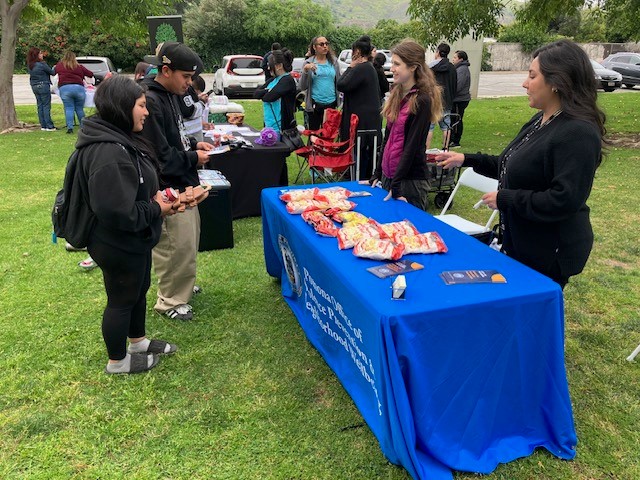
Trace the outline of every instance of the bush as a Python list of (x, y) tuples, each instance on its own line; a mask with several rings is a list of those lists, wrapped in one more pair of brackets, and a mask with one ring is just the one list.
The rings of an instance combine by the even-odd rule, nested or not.
[(523, 53), (531, 53), (541, 46), (553, 41), (556, 37), (551, 35), (546, 32), (546, 28), (528, 23), (522, 23), (518, 21), (502, 28), (497, 39), (500, 42), (520, 43)]

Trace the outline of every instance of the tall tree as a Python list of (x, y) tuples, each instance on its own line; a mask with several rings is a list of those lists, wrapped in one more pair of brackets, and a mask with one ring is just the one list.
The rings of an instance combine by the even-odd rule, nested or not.
[(58, 11), (64, 9), (70, 13), (75, 25), (80, 27), (89, 25), (95, 19), (100, 19), (105, 28), (110, 28), (117, 25), (118, 31), (125, 35), (133, 31), (139, 31), (144, 28), (146, 16), (160, 13), (174, 3), (170, 1), (156, 0), (111, 0), (107, 2), (56, 0), (0, 0), (0, 18), (2, 29), (0, 60), (0, 132), (18, 124), (13, 95), (13, 77), (17, 36), (17, 31), (20, 20), (25, 12), (33, 13), (39, 9), (46, 8), (52, 11)]

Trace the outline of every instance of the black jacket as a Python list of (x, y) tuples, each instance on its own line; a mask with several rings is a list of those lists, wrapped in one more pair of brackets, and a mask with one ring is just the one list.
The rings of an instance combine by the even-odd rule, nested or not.
[[(563, 276), (567, 277), (581, 272), (589, 256), (593, 241), (593, 235), (589, 217), (589, 208), (586, 203), (592, 187), (595, 172), (601, 156), (601, 140), (595, 124), (574, 119), (562, 112), (553, 122), (534, 133), (526, 143), (512, 154), (508, 163), (503, 188), (498, 191), (497, 202), (505, 228), (502, 248), (506, 254), (542, 273), (549, 275), (556, 261)], [(520, 139), (525, 136), (541, 113), (538, 113), (526, 124), (513, 142), (498, 157), (480, 154), (466, 155), (464, 165), (473, 167), (476, 172), (494, 178), (498, 178), (502, 159), (510, 147), (518, 144)]]
[(281, 124), (279, 128), (280, 131), (288, 129), (296, 126), (295, 117), (295, 110), (296, 88), (295, 80), (289, 74), (285, 74), (271, 90), (267, 90), (267, 86), (274, 79), (271, 78), (261, 87), (254, 91), (254, 98), (260, 99), (264, 102), (273, 102), (280, 99), (281, 117)]
[(431, 68), (435, 75), (437, 83), (443, 88), (443, 106), (445, 110), (450, 112), (452, 110), (453, 100), (456, 94), (457, 86), (457, 75), (455, 66), (449, 62), (447, 57), (441, 59), (438, 63), (432, 66)]
[(337, 81), (337, 90), (344, 93), (343, 110), (340, 134), (340, 138), (344, 141), (349, 139), (349, 127), (351, 114), (355, 114), (359, 117), (358, 130), (374, 130), (381, 131), (381, 113), (380, 92), (377, 73), (371, 62), (364, 62), (353, 67), (347, 68)]
[(198, 155), (195, 150), (197, 141), (192, 137), (186, 137), (190, 150), (185, 150), (182, 141), (178, 125), (183, 123), (177, 96), (169, 92), (160, 84), (151, 78), (146, 78), (141, 82), (148, 87), (146, 98), (149, 115), (145, 122), (142, 134), (154, 147), (160, 168), (160, 186), (164, 188), (169, 186), (183, 190), (187, 186), (197, 185), (199, 181), (197, 170)]
[(76, 146), (78, 150), (78, 168), (82, 169), (88, 182), (89, 205), (96, 217), (96, 225), (92, 232), (90, 243), (98, 241), (128, 252), (143, 253), (150, 251), (159, 241), (162, 222), (160, 206), (152, 198), (158, 190), (158, 179), (154, 163), (137, 148), (132, 138), (121, 130), (96, 116), (83, 119), (83, 125), (78, 135)]
[[(401, 180), (428, 179), (424, 147), (429, 130), (430, 124), (431, 103), (429, 95), (412, 90), (407, 95), (417, 95), (417, 110), (416, 114), (409, 113), (404, 128), (404, 142), (402, 154), (393, 179), (391, 179), (391, 190), (393, 198), (397, 198), (402, 195), (401, 188)], [(382, 154), (373, 177), (379, 181), (382, 177)], [(380, 151), (384, 152), (390, 136), (390, 129), (388, 125), (385, 130), (385, 137)]]

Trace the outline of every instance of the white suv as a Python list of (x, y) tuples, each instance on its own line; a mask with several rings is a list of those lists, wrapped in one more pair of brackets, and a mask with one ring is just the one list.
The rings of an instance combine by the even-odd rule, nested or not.
[(215, 70), (213, 88), (217, 94), (229, 97), (235, 94), (246, 93), (252, 94), (255, 89), (263, 85), (265, 81), (265, 74), (261, 67), (262, 57), (255, 55), (231, 55), (223, 57), (222, 65)]
[(108, 57), (86, 56), (76, 57), (77, 62), (94, 73), (95, 83), (97, 85), (109, 74), (119, 73), (120, 70), (115, 68), (112, 62)]

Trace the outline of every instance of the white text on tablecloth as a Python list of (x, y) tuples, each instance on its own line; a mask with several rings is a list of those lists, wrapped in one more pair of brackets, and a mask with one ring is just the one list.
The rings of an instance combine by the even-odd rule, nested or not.
[(379, 415), (383, 414), (376, 384), (375, 371), (372, 361), (360, 347), (364, 342), (362, 330), (354, 326), (346, 314), (341, 303), (318, 284), (311, 276), (306, 268), (304, 269), (305, 308), (309, 311), (320, 327), (325, 333), (344, 348), (349, 354), (354, 364), (363, 377), (370, 385), (376, 397)]

